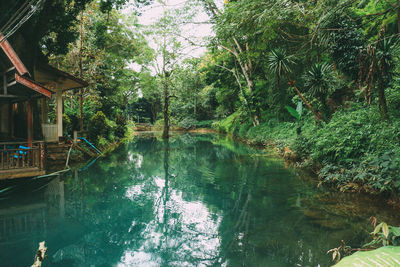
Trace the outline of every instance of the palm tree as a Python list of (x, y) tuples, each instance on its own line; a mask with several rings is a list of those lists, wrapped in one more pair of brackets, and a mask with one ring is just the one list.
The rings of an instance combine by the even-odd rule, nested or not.
[[(293, 55), (287, 55), (286, 51), (280, 49), (276, 49), (271, 51), (271, 53), (267, 59), (268, 64), (268, 68), (276, 74), (277, 83), (277, 87), (279, 88), (281, 79), (283, 75), (286, 76), (289, 85), (292, 86), (295, 91), (299, 96), (304, 103), (310, 110), (314, 114), (316, 121), (320, 119), (320, 117), (315, 111), (310, 104), (304, 97), (294, 84), (296, 82), (290, 79), (289, 74), (291, 72), (290, 65), (294, 64), (295, 58)], [(281, 101), (282, 108), (284, 103)]]
[(278, 93), (279, 98), (279, 105), (280, 107), (279, 114), (284, 114), (283, 112), (285, 104), (285, 93), (284, 88), (281, 87), (281, 80), (282, 76), (290, 72), (291, 72), (290, 65), (294, 64), (294, 55), (287, 55), (286, 51), (278, 48), (271, 51), (271, 53), (267, 59), (267, 65), (270, 70), (275, 73), (276, 77), (276, 89)]
[(395, 58), (398, 57), (400, 51), (399, 42), (393, 38), (389, 38), (383, 39), (384, 30), (381, 31), (377, 45), (377, 50), (376, 55), (378, 64), (379, 78), (378, 76), (379, 85), (378, 83), (379, 105), (381, 115), (383, 119), (389, 119), (385, 94), (385, 90), (388, 86), (393, 77), (393, 73), (395, 68)]
[(285, 50), (280, 49), (273, 49), (267, 59), (268, 67), (271, 71), (275, 72), (277, 80), (277, 84), (279, 88), (279, 86), (282, 75), (285, 75), (291, 72), (290, 65), (294, 64), (294, 56), (292, 55), (287, 55)]
[(306, 87), (310, 93), (310, 95), (316, 98), (321, 102), (324, 116), (328, 116), (328, 110), (326, 100), (332, 86), (336, 86), (337, 80), (333, 71), (332, 65), (327, 63), (317, 63), (312, 66), (310, 70), (303, 76), (304, 82)]

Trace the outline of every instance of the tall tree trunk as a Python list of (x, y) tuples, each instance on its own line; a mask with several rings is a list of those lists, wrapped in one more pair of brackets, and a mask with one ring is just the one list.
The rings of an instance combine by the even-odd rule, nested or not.
[[(80, 77), (82, 80), (83, 76), (83, 66), (82, 59), (83, 39), (83, 10), (81, 11), (80, 26), (80, 41), (79, 60), (79, 71)], [(79, 119), (80, 131), (83, 131), (83, 90), (81, 87), (79, 90)]]
[(162, 138), (164, 139), (168, 139), (169, 137), (169, 97), (168, 86), (166, 77), (165, 76), (164, 83), (164, 93), (163, 91), (164, 97), (164, 105), (163, 110), (164, 124)]
[(194, 99), (194, 116), (196, 119), (197, 115), (197, 96), (195, 96)]
[(397, 10), (397, 19), (398, 33), (400, 33), (400, 6)]
[[(241, 72), (245, 78), (247, 85), (248, 90), (250, 94), (250, 100), (244, 89), (242, 94), (245, 100), (245, 105), (247, 105), (250, 117), (251, 117), (253, 126), (259, 125), (259, 119), (257, 115), (261, 113), (258, 106), (254, 104), (252, 95), (254, 91), (254, 83), (251, 77), (253, 70), (251, 61), (248, 57), (247, 60), (242, 60), (240, 53), (243, 53), (243, 50), (240, 45), (238, 41), (235, 37), (232, 36), (233, 44), (231, 42), (231, 48), (221, 45), (221, 47), (228, 51), (234, 56), (236, 60), (239, 65)], [(246, 49), (248, 50), (248, 45), (246, 45)], [(238, 81), (238, 77), (236, 74), (236, 78)], [(238, 82), (240, 85), (240, 80)]]
[[(379, 107), (382, 119), (388, 120), (389, 118), (386, 100), (385, 94), (385, 90), (388, 84), (388, 71), (387, 66), (385, 61), (382, 57), (379, 61), (379, 81), (378, 85)], [(381, 48), (382, 40), (383, 40), (386, 28), (386, 25), (384, 24), (381, 29), (379, 35), (377, 43), (377, 49), (383, 49)]]

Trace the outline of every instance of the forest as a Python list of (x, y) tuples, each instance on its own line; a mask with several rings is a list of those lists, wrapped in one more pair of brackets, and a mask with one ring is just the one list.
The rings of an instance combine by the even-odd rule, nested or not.
[[(360, 193), (383, 197), (398, 208), (400, 195), (400, 2), (396, 0), (188, 0), (175, 4), (162, 0), (79, 0), (31, 1), (0, 2), (0, 31), (12, 42), (28, 67), (39, 61), (44, 62), (88, 82), (88, 88), (64, 92), (64, 122), (67, 135), (76, 130), (84, 132), (89, 140), (102, 149), (131, 137), (135, 125), (146, 125), (160, 132), (161, 139), (168, 140), (172, 132), (204, 129), (228, 135), (246, 143), (260, 147), (272, 147), (294, 166), (311, 171), (318, 177), (318, 186), (337, 192)], [(394, 245), (399, 244), (400, 228), (379, 223), (373, 217), (375, 242)], [(18, 30), (10, 29), (9, 24), (15, 22), (21, 5), (37, 6), (37, 10), (30, 19), (18, 24)], [(159, 16), (146, 25), (142, 23), (153, 6), (163, 10)], [(210, 34), (199, 37), (194, 29), (201, 24), (210, 28)], [(344, 243), (343, 247), (331, 250), (334, 260), (346, 247)], [(50, 120), (56, 120), (55, 111), (50, 111)]]
[[(83, 117), (91, 140), (102, 146), (125, 135), (126, 126), (132, 123), (150, 123), (163, 130), (163, 136), (167, 138), (170, 127), (177, 129), (212, 128), (258, 145), (275, 145), (297, 164), (315, 170), (321, 182), (343, 191), (378, 193), (396, 196), (400, 188), (399, 174), (400, 168), (400, 130), (399, 51), (400, 5), (396, 0), (366, 1), (271, 1), (261, 0), (216, 2), (209, 0), (187, 1), (178, 8), (171, 9), (161, 0), (158, 5), (165, 5), (164, 14), (149, 27), (137, 23), (142, 11), (150, 2), (137, 0), (130, 14), (120, 12), (127, 1), (65, 1), (64, 5), (53, 5), (71, 13), (65, 18), (71, 25), (65, 33), (49, 28), (40, 41), (42, 54), (53, 64), (78, 75), (90, 82), (90, 87), (84, 91)], [(206, 12), (214, 34), (198, 42), (188, 35), (182, 40), (182, 26), (195, 22), (196, 12)], [(72, 129), (79, 120), (79, 106), (73, 92), (66, 108), (68, 127)], [(197, 57), (188, 55), (186, 47), (188, 43), (205, 47), (205, 53)], [(132, 63), (140, 65), (140, 71), (131, 69)], [(58, 17), (55, 23), (65, 23)]]
[[(134, 1), (120, 0), (59, 0), (41, 2), (41, 9), (9, 39), (16, 40), (22, 35), (29, 44), (29, 62), (41, 60), (86, 80), (91, 86), (82, 90), (66, 93), (64, 122), (68, 132), (77, 129), (86, 131), (90, 140), (101, 147), (124, 137), (136, 123), (148, 123), (163, 131), (163, 137), (168, 138), (170, 130), (187, 130), (199, 128), (211, 128), (253, 144), (278, 147), (292, 161), (317, 173), (321, 184), (326, 184), (341, 191), (379, 193), (392, 197), (398, 196), (400, 185), (400, 110), (399, 55), (400, 3), (395, 0), (363, 0), (279, 1), (259, 0), (235, 1), (191, 0), (170, 9), (165, 1), (138, 0)], [(213, 34), (201, 40), (185, 35), (182, 26), (197, 24), (210, 24)], [(145, 8), (155, 3), (163, 8), (163, 14), (150, 25), (142, 25), (138, 22)], [(11, 18), (22, 0), (14, 3), (2, 3), (2, 26)], [(202, 47), (205, 52), (198, 56), (192, 56), (187, 46)], [(207, 20), (199, 22), (195, 19), (198, 12), (207, 13)]]

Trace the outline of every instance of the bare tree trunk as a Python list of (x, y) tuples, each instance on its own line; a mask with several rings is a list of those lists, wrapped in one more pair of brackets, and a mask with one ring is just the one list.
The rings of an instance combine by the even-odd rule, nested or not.
[(397, 10), (397, 19), (398, 33), (400, 33), (400, 6)]
[[(388, 84), (387, 78), (387, 74), (388, 74), (386, 62), (381, 58), (379, 61), (379, 82), (378, 87), (379, 103), (379, 107), (382, 119), (388, 120), (389, 118), (386, 100), (385, 94), (385, 90)], [(384, 24), (381, 29), (379, 35), (377, 43), (377, 48), (380, 49), (381, 47), (382, 40), (383, 40), (386, 28), (386, 25)]]
[[(83, 39), (83, 10), (81, 11), (80, 26), (80, 41), (79, 60), (79, 71), (80, 77), (82, 80), (83, 74), (83, 66), (82, 59)], [(79, 90), (79, 115), (80, 113), (79, 119), (80, 131), (83, 131), (83, 90), (81, 87)]]
[(197, 113), (197, 96), (195, 96), (194, 99), (194, 116), (196, 119)]
[(169, 97), (168, 86), (167, 81), (165, 76), (164, 83), (164, 105), (163, 110), (164, 124), (162, 138), (164, 139), (168, 139), (169, 137)]

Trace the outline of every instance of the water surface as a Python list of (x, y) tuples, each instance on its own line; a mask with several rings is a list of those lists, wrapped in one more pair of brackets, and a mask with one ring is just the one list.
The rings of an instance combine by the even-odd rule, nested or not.
[(284, 266), (331, 266), (330, 257), (325, 254), (327, 250), (340, 245), (340, 240), (344, 239), (351, 245), (358, 246), (368, 239), (368, 218), (373, 215), (392, 223), (398, 222), (394, 211), (369, 197), (328, 193), (290, 168), (285, 168), (284, 163), (269, 153), (249, 147), (217, 135), (194, 135), (185, 134), (172, 137), (168, 143), (151, 136), (141, 137), (119, 148), (107, 157), (98, 160), (87, 168), (77, 169), (65, 176), (25, 183), (0, 194), (0, 266), (30, 266), (39, 242), (45, 240), (48, 247), (48, 258), (43, 266)]

